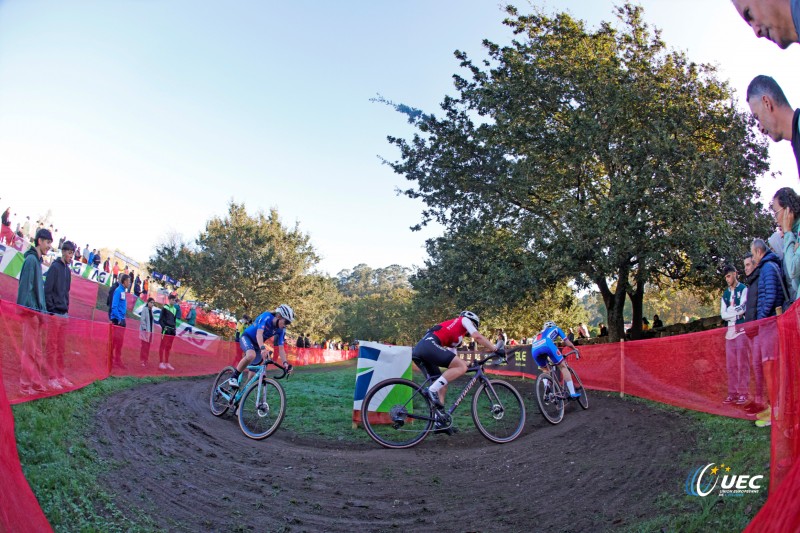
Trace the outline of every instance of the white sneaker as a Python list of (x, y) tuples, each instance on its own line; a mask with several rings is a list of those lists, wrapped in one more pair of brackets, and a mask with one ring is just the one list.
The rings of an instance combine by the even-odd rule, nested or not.
[(159, 363), (159, 368), (161, 370), (166, 370), (166, 365), (163, 362)]
[(165, 363), (165, 365), (166, 369), (175, 371), (175, 369), (171, 364), (167, 363)]
[(239, 388), (238, 378), (235, 378), (233, 377), (229, 379), (227, 383), (231, 388)]

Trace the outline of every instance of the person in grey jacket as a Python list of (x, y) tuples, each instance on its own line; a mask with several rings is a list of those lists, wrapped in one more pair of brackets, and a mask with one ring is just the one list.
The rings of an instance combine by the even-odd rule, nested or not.
[(148, 363), (150, 347), (152, 340), (154, 320), (153, 313), (153, 308), (155, 302), (153, 298), (149, 298), (141, 313), (140, 320), (139, 335), (141, 343), (140, 350), (140, 363), (142, 367), (146, 367)]
[(43, 362), (41, 358), (42, 354), (41, 335), (40, 329), (42, 321), (42, 313), (46, 311), (46, 307), (42, 271), (42, 259), (50, 250), (52, 243), (52, 236), (48, 229), (40, 228), (35, 235), (35, 246), (27, 251), (24, 255), (24, 260), (19, 279), (17, 301), (22, 319), (22, 348), (20, 362), (20, 392), (27, 395), (40, 393), (48, 390), (43, 380), (40, 368)]

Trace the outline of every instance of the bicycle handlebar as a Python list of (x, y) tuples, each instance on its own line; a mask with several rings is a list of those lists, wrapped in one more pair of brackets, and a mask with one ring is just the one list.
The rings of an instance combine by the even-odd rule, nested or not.
[(565, 359), (571, 355), (575, 355), (575, 359), (578, 360), (580, 359), (580, 354), (577, 348), (571, 348), (571, 349), (567, 351), (562, 353), (562, 355)]
[(277, 376), (272, 376), (276, 379), (282, 379), (286, 377), (292, 373), (293, 367), (290, 363), (288, 366), (288, 369), (274, 360), (269, 358), (263, 360), (263, 364), (265, 367), (271, 364), (279, 368), (282, 372), (282, 374)]
[(471, 366), (470, 368), (477, 368), (477, 366), (483, 366), (488, 362), (494, 359), (498, 359), (498, 358), (503, 360), (503, 362), (507, 362), (507, 355), (505, 351), (495, 351), (486, 356), (484, 359), (476, 361)]

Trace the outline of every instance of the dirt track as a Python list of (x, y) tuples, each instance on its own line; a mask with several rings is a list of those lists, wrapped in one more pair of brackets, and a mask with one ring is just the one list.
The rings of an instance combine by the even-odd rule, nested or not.
[[(144, 512), (170, 531), (499, 531), (604, 531), (634, 524), (655, 510), (654, 497), (664, 491), (680, 491), (686, 472), (679, 464), (680, 455), (693, 447), (694, 438), (679, 415), (651, 410), (641, 405), (594, 393), (588, 412), (571, 405), (559, 426), (548, 425), (536, 409), (530, 409), (524, 434), (512, 444), (494, 445), (473, 431), (452, 436), (434, 435), (412, 450), (386, 450), (370, 443), (346, 443), (296, 438), (283, 428), (264, 442), (246, 440), (233, 417), (214, 418), (207, 408), (208, 379), (147, 385), (116, 394), (99, 410), (93, 439), (100, 456), (121, 463), (105, 481), (120, 508), (132, 516)], [(522, 393), (532, 395), (532, 385), (527, 381)]]

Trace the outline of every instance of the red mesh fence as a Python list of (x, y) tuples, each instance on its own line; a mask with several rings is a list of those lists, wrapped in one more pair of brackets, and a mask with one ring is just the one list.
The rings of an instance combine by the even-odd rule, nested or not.
[[(0, 480), (0, 531), (31, 533), (52, 531), (48, 522), (26, 480), (22, 471), (16, 446), (13, 415), (7, 398), (3, 389), (0, 389)], [(0, 380), (5, 380), (0, 370)]]
[[(734, 388), (752, 397), (763, 396), (773, 406), (771, 488), (773, 494), (783, 494), (783, 484), (798, 484), (796, 460), (800, 454), (800, 412), (800, 356), (796, 353), (800, 342), (800, 306), (796, 305), (781, 316), (749, 324), (733, 341), (726, 338), (727, 328), (698, 333), (652, 340), (582, 346), (580, 360), (572, 362), (588, 389), (622, 392), (681, 407), (732, 417), (748, 418), (742, 409), (721, 401)], [(236, 363), (241, 356), (238, 344), (199, 335), (163, 336), (156, 331), (148, 343), (141, 338), (136, 318), (129, 320), (126, 328), (110, 326), (106, 311), (93, 311), (94, 321), (72, 317), (66, 318), (32, 312), (7, 301), (0, 301), (0, 361), (5, 395), (12, 404), (73, 390), (109, 376), (149, 376), (158, 375), (193, 376), (212, 374), (224, 366)], [(357, 352), (287, 347), (290, 361), (297, 365), (326, 363), (357, 357)], [(528, 353), (519, 355), (504, 372), (535, 377)], [(92, 291), (83, 286), (86, 281), (73, 277), (74, 302), (88, 307)], [(13, 285), (13, 302), (16, 298), (16, 280), (0, 274), (0, 293), (7, 294)], [(0, 513), (9, 512), (1, 500)], [(800, 523), (794, 521), (791, 530), (800, 529)], [(775, 513), (771, 506), (765, 506), (765, 513)], [(158, 363), (170, 364), (166, 369)]]

